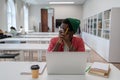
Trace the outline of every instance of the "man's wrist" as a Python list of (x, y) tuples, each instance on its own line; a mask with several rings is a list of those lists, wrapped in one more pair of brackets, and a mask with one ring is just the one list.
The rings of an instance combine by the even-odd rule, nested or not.
[(71, 44), (70, 48), (69, 46), (69, 51), (76, 51), (76, 48)]
[(73, 46), (72, 47), (72, 43), (69, 48), (69, 51), (71, 51)]

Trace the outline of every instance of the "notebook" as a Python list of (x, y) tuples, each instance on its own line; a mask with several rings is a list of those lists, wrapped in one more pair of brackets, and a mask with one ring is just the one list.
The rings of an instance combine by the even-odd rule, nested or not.
[(86, 62), (87, 62), (88, 52), (48, 52), (46, 55), (47, 69), (48, 75), (83, 75), (85, 74)]
[(95, 62), (94, 62), (89, 71), (89, 73), (102, 76), (104, 77), (108, 77), (110, 72), (110, 64), (109, 63)]

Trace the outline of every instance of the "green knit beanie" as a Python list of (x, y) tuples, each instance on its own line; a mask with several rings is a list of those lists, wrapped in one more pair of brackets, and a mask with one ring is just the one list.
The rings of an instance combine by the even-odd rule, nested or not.
[(72, 27), (74, 32), (76, 33), (78, 28), (79, 28), (80, 22), (80, 20), (73, 18), (67, 18), (69, 21)]

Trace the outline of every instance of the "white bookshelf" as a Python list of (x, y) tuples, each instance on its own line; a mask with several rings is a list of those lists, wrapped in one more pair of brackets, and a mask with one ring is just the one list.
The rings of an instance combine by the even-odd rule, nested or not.
[(120, 8), (112, 8), (107, 10), (92, 16), (88, 18), (84, 19), (84, 26), (82, 30), (82, 35), (86, 44), (87, 44), (92, 48), (100, 55), (109, 62), (120, 62)]

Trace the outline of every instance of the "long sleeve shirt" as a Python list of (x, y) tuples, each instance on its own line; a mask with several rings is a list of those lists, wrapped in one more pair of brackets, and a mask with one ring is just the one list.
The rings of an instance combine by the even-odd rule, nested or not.
[[(76, 50), (76, 51), (83, 52), (85, 51), (84, 43), (82, 38), (73, 36), (72, 41), (72, 46), (74, 46)], [(56, 38), (52, 38), (50, 41), (50, 43), (48, 49), (49, 52), (54, 50), (52, 49), (54, 48), (56, 44), (59, 39), (59, 37), (54, 37)], [(64, 43), (60, 44), (60, 45), (58, 49), (59, 53), (60, 52), (64, 51)]]

